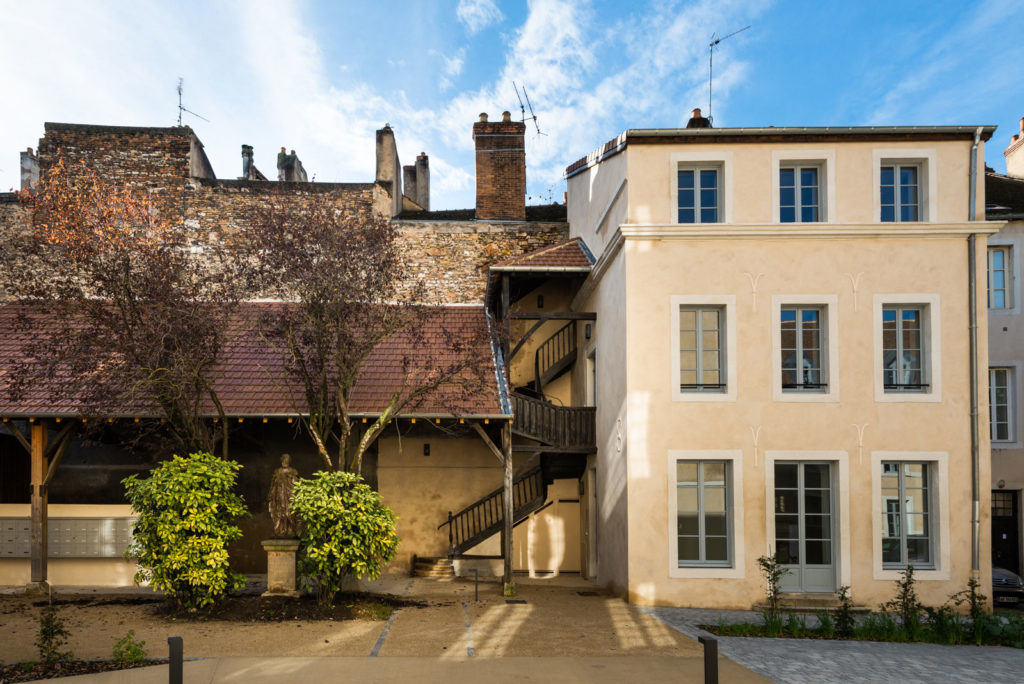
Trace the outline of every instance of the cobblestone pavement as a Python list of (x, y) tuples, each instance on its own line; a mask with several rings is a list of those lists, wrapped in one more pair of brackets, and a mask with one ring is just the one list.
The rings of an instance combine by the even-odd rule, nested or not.
[[(977, 682), (996, 683), (1020, 681), (1024, 678), (1024, 650), (987, 646), (981, 647), (779, 638), (717, 637), (721, 654), (779, 683), (875, 683), (888, 682), (936, 684), (950, 682)], [(723, 611), (681, 608), (650, 607), (641, 609), (691, 638), (709, 634), (696, 625), (724, 622), (758, 621), (758, 614), (748, 611)]]

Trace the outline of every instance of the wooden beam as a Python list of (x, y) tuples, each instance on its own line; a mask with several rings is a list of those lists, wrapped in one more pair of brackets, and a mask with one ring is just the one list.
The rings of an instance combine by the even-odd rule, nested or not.
[(535, 332), (548, 321), (543, 320), (539, 320), (526, 332), (511, 351), (506, 360), (509, 365), (512, 360), (534, 332)]
[(592, 312), (514, 312), (509, 315), (514, 320), (539, 320), (543, 321), (554, 320), (561, 320), (565, 321), (576, 320), (585, 320), (592, 321), (596, 320), (596, 313)]
[(77, 423), (73, 421), (69, 421), (67, 424), (49, 445), (45, 457), (48, 459), (52, 458), (57, 450), (61, 448), (61, 446), (68, 437), (75, 429), (77, 427)]
[(505, 455), (494, 443), (480, 424), (472, 421), (470, 424), (487, 446), (498, 459), (500, 463), (505, 464)]
[(47, 585), (48, 569), (48, 518), (47, 513), (48, 497), (45, 479), (48, 470), (47, 457), (48, 425), (46, 420), (31, 424), (31, 535), (30, 558), (30, 585), (35, 588), (42, 588)]
[(30, 435), (27, 437), (13, 421), (7, 424), (11, 432), (23, 447), (28, 454), (32, 454), (32, 448), (30, 444)]
[(504, 461), (503, 532), (503, 595), (509, 597), (515, 595), (515, 587), (513, 573), (513, 518), (514, 514), (513, 489), (513, 462), (511, 450), (511, 425), (507, 422), (502, 428), (502, 450), (505, 456)]
[(47, 458), (52, 457), (44, 479), (43, 484), (47, 489), (51, 482), (63, 456), (68, 449), (74, 435), (76, 424), (71, 424), (58, 435), (55, 441), (48, 450)]

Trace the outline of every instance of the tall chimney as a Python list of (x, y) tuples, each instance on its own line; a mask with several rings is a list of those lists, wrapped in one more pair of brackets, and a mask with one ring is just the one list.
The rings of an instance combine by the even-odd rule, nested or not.
[(20, 154), (20, 165), (21, 191), (27, 191), (34, 188), (39, 179), (39, 164), (37, 156), (34, 153), (32, 148), (28, 148)]
[(1012, 136), (1010, 144), (1004, 151), (1004, 155), (1006, 162), (1006, 169), (1008, 175), (1019, 178), (1024, 178), (1024, 118), (1021, 118), (1019, 124), (1020, 132)]
[(710, 128), (712, 127), (710, 119), (702, 116), (702, 111), (698, 108), (694, 108), (691, 113), (691, 117), (687, 123), (686, 128)]
[(254, 175), (253, 170), (253, 163), (254, 155), (253, 146), (244, 144), (241, 147), (242, 162), (243, 168), (242, 179), (247, 180), (252, 180)]
[(391, 206), (391, 216), (397, 216), (402, 211), (402, 170), (398, 156), (397, 147), (393, 130), (388, 123), (383, 128), (376, 131), (376, 182), (390, 185)]
[(416, 192), (415, 201), (426, 210), (430, 211), (430, 183), (429, 158), (423, 151), (417, 156), (415, 165), (416, 187)]
[(403, 191), (404, 195), (414, 202), (418, 203), (416, 195), (417, 190), (416, 175), (416, 169), (415, 165), (407, 165), (402, 167), (403, 173)]
[(501, 122), (488, 122), (487, 113), (480, 114), (480, 120), (472, 125), (476, 151), (476, 218), (480, 220), (525, 220), (526, 169), (525, 164), (525, 122), (512, 122), (510, 112), (504, 111)]

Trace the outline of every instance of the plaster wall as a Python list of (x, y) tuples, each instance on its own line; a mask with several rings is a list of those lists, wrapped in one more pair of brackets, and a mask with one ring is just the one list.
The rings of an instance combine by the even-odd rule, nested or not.
[(620, 153), (568, 179), (568, 191), (567, 212), (572, 237), (582, 237), (597, 258), (601, 255), (619, 224), (626, 222), (626, 181), (627, 153)]
[[(904, 142), (790, 143), (672, 144), (656, 145), (630, 144), (624, 156), (627, 160), (628, 223), (643, 224), (675, 223), (677, 202), (675, 195), (676, 171), (680, 164), (711, 162), (721, 164), (724, 170), (723, 202), (725, 206), (725, 223), (744, 224), (778, 223), (777, 202), (778, 164), (782, 161), (825, 161), (821, 195), (826, 199), (825, 209), (830, 223), (870, 223), (878, 221), (879, 185), (877, 177), (880, 159), (926, 160), (920, 184), (926, 209), (925, 220), (931, 222), (958, 222), (968, 219), (968, 177), (971, 140)], [(984, 198), (983, 174), (979, 172), (977, 186), (978, 198)], [(975, 220), (984, 219), (984, 201), (978, 201)], [(984, 151), (982, 143), (978, 148), (979, 169), (983, 167)], [(575, 231), (584, 229), (577, 226), (570, 200), (570, 215)]]
[[(599, 393), (598, 420), (606, 485), (622, 474), (622, 465), (606, 456), (609, 412), (616, 404), (607, 391), (626, 404), (625, 464), (628, 478), (628, 598), (636, 603), (745, 608), (763, 599), (763, 583), (755, 561), (773, 545), (772, 459), (834, 461), (840, 477), (837, 494), (837, 584), (850, 584), (856, 604), (875, 605), (891, 597), (895, 572), (882, 570), (880, 558), (880, 507), (875, 489), (881, 461), (898, 453), (937, 464), (946, 463), (946, 482), (937, 482), (935, 537), (940, 544), (935, 571), (918, 573), (920, 597), (927, 603), (938, 604), (966, 585), (971, 566), (971, 477), (968, 370), (967, 245), (966, 238), (760, 239), (660, 239), (625, 238), (618, 279), (626, 301), (594, 303), (602, 318), (597, 334), (599, 368), (612, 373)], [(680, 578), (672, 551), (676, 523), (668, 501), (675, 488), (673, 452), (728, 449), (738, 455), (735, 525), (742, 526), (743, 541), (736, 554), (737, 566), (724, 572), (702, 570)], [(839, 358), (835, 401), (776, 401), (772, 353), (774, 296), (833, 297), (836, 332), (829, 351)], [(736, 321), (726, 334), (735, 340), (734, 376), (728, 381), (735, 397), (708, 401), (682, 395), (672, 374), (672, 330), (678, 323), (672, 296), (731, 296)], [(932, 381), (942, 388), (923, 400), (879, 400), (875, 310), (892, 295), (932, 295), (935, 330)], [(626, 330), (625, 361), (604, 365), (612, 350), (600, 345), (609, 328)], [(989, 577), (988, 491), (982, 488), (982, 578)], [(981, 430), (981, 482), (989, 481), (988, 432)], [(987, 366), (987, 334), (979, 329), (979, 368)], [(979, 241), (977, 274), (985, 274), (984, 236)], [(625, 320), (610, 326), (605, 313), (625, 312)], [(984, 288), (978, 287), (978, 311), (985, 316)], [(613, 553), (623, 553), (624, 533), (616, 538)], [(982, 373), (980, 396), (986, 396), (987, 377)], [(980, 421), (983, 429), (988, 419), (984, 404)]]

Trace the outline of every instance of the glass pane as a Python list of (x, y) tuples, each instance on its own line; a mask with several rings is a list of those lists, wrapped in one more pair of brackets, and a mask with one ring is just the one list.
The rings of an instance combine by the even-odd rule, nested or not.
[(1004, 262), (1004, 254), (1002, 250), (990, 250), (991, 264), (994, 269), (1002, 269)]
[(680, 561), (689, 561), (691, 562), (699, 560), (699, 537), (680, 537), (678, 540), (678, 557)]
[(777, 540), (799, 539), (798, 515), (778, 514), (775, 517), (775, 535)]
[(719, 360), (719, 351), (705, 351), (703, 354), (703, 368), (706, 370), (716, 370), (720, 367)]
[(717, 170), (711, 169), (709, 170), (700, 170), (700, 186), (702, 190), (707, 189), (717, 189)]
[(817, 188), (813, 187), (803, 187), (801, 190), (801, 206), (816, 206), (818, 203)]
[(900, 544), (898, 539), (886, 538), (882, 540), (882, 557), (884, 563), (898, 563), (902, 562), (900, 550)]
[(705, 557), (708, 562), (724, 562), (728, 560), (728, 546), (726, 537), (710, 537), (706, 539)]
[(830, 492), (826, 490), (808, 490), (804, 492), (804, 499), (805, 513), (830, 513)]
[(680, 383), (683, 385), (697, 385), (697, 375), (696, 370), (682, 370), (680, 374)]
[(900, 186), (911, 185), (917, 185), (917, 167), (901, 167), (899, 172), (900, 178)]
[(718, 222), (718, 216), (716, 208), (701, 208), (701, 223), (711, 223)]
[(678, 223), (695, 223), (695, 218), (696, 214), (693, 208), (680, 208), (678, 214)]
[[(891, 205), (885, 206), (884, 204), (881, 208), (881, 218), (880, 216), (882, 222), (895, 222), (895, 208)], [(680, 222), (685, 222), (681, 217)]]
[(700, 197), (701, 207), (704, 209), (711, 209), (717, 207), (717, 191), (715, 188), (705, 189), (700, 189)]
[(907, 542), (908, 558), (908, 562), (916, 564), (931, 564), (930, 547), (930, 541), (926, 538), (908, 538)]
[(686, 486), (679, 486), (677, 490), (677, 511), (698, 511), (698, 491), (696, 487)]
[(893, 185), (895, 180), (894, 171), (894, 167), (890, 166), (882, 166), (881, 169), (881, 185)]
[(705, 370), (703, 376), (703, 383), (707, 385), (713, 385), (722, 384), (722, 380), (718, 370)]
[(686, 350), (695, 350), (697, 339), (695, 331), (680, 331), (680, 348)]
[(726, 536), (726, 521), (727, 517), (725, 513), (715, 512), (717, 513), (707, 513), (705, 516), (705, 535)]
[(681, 309), (680, 312), (680, 329), (685, 330), (696, 330), (696, 311)]
[(680, 209), (687, 208), (693, 208), (695, 199), (694, 190), (690, 189), (680, 189), (678, 195), (678, 205)]
[(883, 184), (880, 189), (880, 203), (884, 206), (888, 206), (890, 207), (895, 204), (895, 188), (892, 186)]
[[(774, 467), (775, 483), (775, 488), (793, 488), (797, 487), (798, 481), (797, 477), (798, 464), (790, 463), (776, 462)], [(794, 506), (793, 512), (797, 511)]]
[(996, 289), (1003, 289), (1005, 286), (1005, 272), (1001, 270), (997, 270), (992, 272), (991, 277), (991, 286)]
[(801, 222), (818, 222), (818, 210), (817, 206), (806, 206), (801, 209)]
[(796, 213), (794, 207), (780, 207), (780, 222), (786, 223), (795, 222), (796, 220)]
[(697, 474), (698, 464), (695, 462), (677, 462), (677, 482), (683, 484), (697, 484)]
[(927, 515), (923, 513), (915, 513), (907, 512), (904, 517), (906, 521), (906, 533), (908, 537), (913, 536), (927, 536)]
[(726, 500), (724, 487), (706, 487), (704, 491), (704, 510), (708, 512), (722, 512), (726, 510)]
[(705, 332), (702, 340), (704, 349), (709, 350), (717, 350), (719, 347), (719, 339), (718, 332), (714, 331), (709, 332)]
[(678, 185), (679, 189), (692, 189), (694, 186), (694, 172), (691, 170), (678, 171)]
[(704, 485), (713, 485), (724, 486), (725, 482), (725, 464), (720, 462), (706, 462), (702, 464), (703, 469)]
[(826, 489), (830, 487), (829, 474), (830, 467), (826, 464), (804, 464), (804, 486), (807, 488), (813, 488)]
[(827, 515), (805, 515), (805, 537), (808, 539), (831, 539), (831, 516)]
[(777, 544), (777, 553), (780, 564), (796, 564), (800, 562), (799, 541), (779, 541)]
[(805, 542), (806, 558), (807, 565), (828, 565), (832, 563), (831, 554), (831, 541), (816, 541), (810, 540)]
[(996, 290), (993, 294), (993, 308), (1007, 308), (1006, 305), (1005, 292)]
[(818, 170), (815, 168), (804, 168), (800, 170), (801, 185), (804, 187), (813, 186), (817, 186), (817, 180)]
[(795, 197), (796, 197), (794, 188), (790, 187), (782, 187), (780, 190), (780, 207), (791, 207), (795, 205)]
[(780, 168), (780, 187), (792, 187), (795, 183), (795, 173), (793, 168)]
[(918, 221), (918, 210), (916, 205), (911, 205), (909, 206), (902, 206), (900, 210), (900, 220), (906, 222)]
[(677, 517), (677, 534), (695, 536), (699, 534), (699, 518), (697, 513), (693, 512), (689, 513), (679, 513)]
[(900, 186), (900, 205), (917, 205), (917, 189), (913, 186)]
[(681, 350), (680, 355), (680, 359), (681, 369), (695, 369), (697, 366), (697, 352), (693, 351)]
[(798, 513), (798, 492), (795, 490), (777, 490), (775, 494), (775, 509), (776, 513)]
[(716, 311), (702, 311), (701, 313), (702, 325), (704, 330), (717, 330), (719, 327), (718, 323), (719, 319), (719, 313)]

